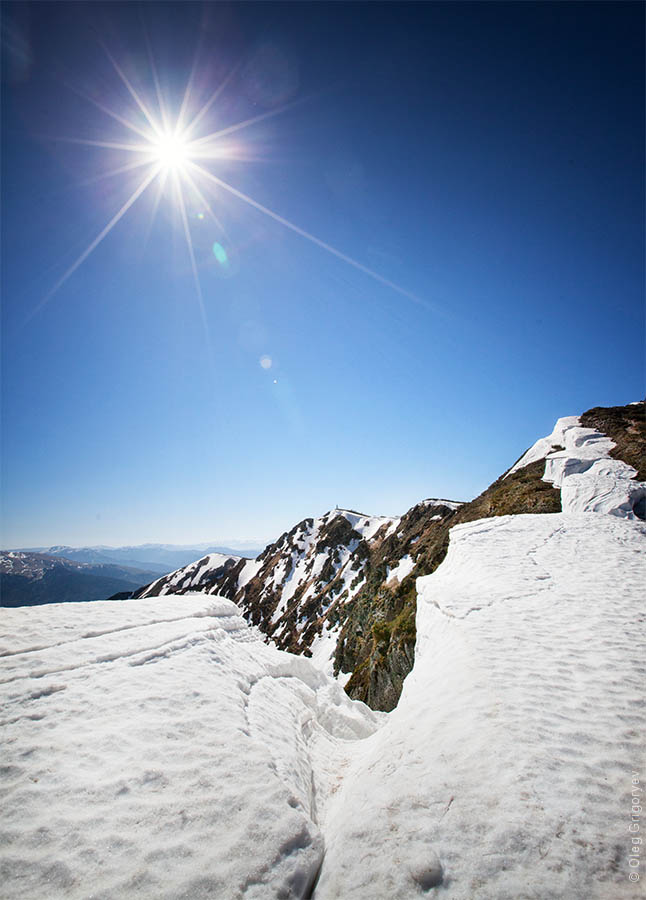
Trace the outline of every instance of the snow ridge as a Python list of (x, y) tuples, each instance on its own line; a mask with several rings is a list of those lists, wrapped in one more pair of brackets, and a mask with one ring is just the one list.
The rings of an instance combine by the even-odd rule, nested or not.
[[(157, 596), (198, 589), (207, 573), (233, 565), (241, 561), (241, 557), (224, 555), (219, 553), (211, 553), (199, 560), (161, 577), (137, 593), (139, 597)], [(247, 561), (253, 563), (252, 559)]]
[(609, 454), (616, 444), (606, 436), (592, 428), (581, 427), (579, 417), (570, 416), (558, 419), (552, 433), (536, 442), (507, 473), (505, 477), (535, 461), (545, 458), (546, 464), (543, 480), (561, 489), (562, 510), (569, 513), (594, 511), (635, 519), (634, 509), (646, 499), (646, 484), (635, 481), (636, 469), (620, 460), (612, 459)]

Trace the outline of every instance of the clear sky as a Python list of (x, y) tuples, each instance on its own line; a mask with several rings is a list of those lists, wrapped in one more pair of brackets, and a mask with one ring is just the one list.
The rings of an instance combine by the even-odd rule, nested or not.
[[(400, 514), (426, 496), (470, 500), (562, 416), (643, 398), (644, 350), (644, 6), (640, 3), (191, 4), (3, 3), (2, 190), (3, 334), (3, 546), (270, 539), (305, 518), (339, 505), (374, 514)], [(151, 120), (160, 123), (159, 96), (172, 128), (189, 84), (183, 122), (191, 121), (212, 98), (190, 137), (223, 133), (200, 144), (205, 156), (180, 162), (150, 148)], [(77, 262), (152, 172), (160, 171), (76, 269)], [(249, 198), (342, 254), (338, 256), (249, 202)]]

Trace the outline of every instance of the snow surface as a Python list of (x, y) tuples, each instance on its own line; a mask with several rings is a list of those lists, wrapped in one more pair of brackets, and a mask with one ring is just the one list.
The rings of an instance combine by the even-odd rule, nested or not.
[(3, 613), (3, 744), (1, 778), (3, 815), (2, 898), (191, 898), (301, 898), (320, 867), (324, 844), (316, 812), (317, 791), (323, 798), (334, 790), (348, 751), (376, 728), (381, 716), (348, 699), (339, 684), (327, 678), (305, 658), (292, 656), (265, 645), (231, 602), (200, 593), (117, 603), (60, 604)]
[(355, 531), (357, 531), (365, 540), (369, 540), (386, 524), (389, 529), (398, 524), (401, 519), (384, 516), (369, 516), (343, 509), (336, 508), (328, 513), (323, 518), (323, 522), (328, 522), (340, 515), (344, 516), (350, 523)]
[(310, 648), (312, 663), (330, 678), (335, 678), (341, 686), (345, 686), (351, 677), (352, 672), (340, 672), (334, 677), (334, 662), (336, 649), (341, 629), (340, 624), (331, 629), (327, 620), (323, 624), (321, 632), (314, 639)]
[(259, 572), (263, 565), (263, 561), (258, 559), (248, 560), (244, 565), (238, 579), (238, 587), (241, 587), (245, 585)]
[(399, 705), (348, 770), (342, 791), (328, 812), (325, 858), (315, 896), (317, 900), (416, 897), (441, 880), (437, 896), (463, 900), (540, 898), (544, 900), (615, 900), (638, 896), (628, 878), (631, 774), (643, 764), (643, 738), (646, 722), (642, 700), (646, 664), (639, 649), (636, 611), (643, 602), (644, 525), (610, 516), (553, 514), (491, 518), (453, 528), (447, 558), (433, 575), (418, 579), (418, 639), (414, 672), (407, 678)]
[[(566, 433), (572, 429), (581, 427), (579, 416), (571, 416), (558, 419), (552, 432), (549, 436), (539, 439), (508, 471), (505, 476), (506, 477), (518, 470), (546, 457), (558, 447), (564, 445)], [(610, 440), (607, 449), (611, 449), (613, 445)]]
[(642, 610), (646, 528), (626, 506), (626, 491), (644, 490), (608, 457), (602, 437), (571, 422), (560, 430), (567, 453), (542, 445), (548, 476), (561, 485), (564, 513), (495, 517), (453, 527), (447, 557), (434, 574), (418, 579), (417, 656), (396, 711), (379, 715), (348, 699), (339, 685), (309, 661), (265, 645), (231, 602), (201, 593), (113, 603), (65, 604), (4, 611), (0, 674), (3, 683), (2, 858), (3, 897), (33, 900), (133, 898), (256, 900), (313, 897), (317, 900), (405, 900), (427, 896), (458, 900), (630, 900), (641, 890), (629, 880), (631, 797), (636, 773), (643, 784), (644, 676)]

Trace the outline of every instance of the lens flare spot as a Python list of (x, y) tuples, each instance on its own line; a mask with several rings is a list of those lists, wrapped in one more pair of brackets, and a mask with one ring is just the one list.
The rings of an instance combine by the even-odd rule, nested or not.
[(197, 219), (200, 220), (204, 220), (205, 217), (203, 212), (199, 212), (197, 215)]
[(260, 364), (263, 369), (268, 370), (272, 367), (272, 361), (271, 357), (267, 356), (262, 356), (260, 359)]
[(212, 251), (217, 261), (220, 265), (225, 266), (228, 264), (228, 257), (226, 252), (223, 246), (215, 241), (212, 248)]

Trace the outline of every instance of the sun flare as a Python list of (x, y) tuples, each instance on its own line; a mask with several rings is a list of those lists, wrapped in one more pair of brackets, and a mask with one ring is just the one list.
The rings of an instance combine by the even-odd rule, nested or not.
[(184, 170), (184, 169), (190, 158), (190, 143), (184, 136), (172, 133), (168, 133), (160, 136), (152, 145), (152, 152), (155, 159), (159, 164), (163, 170), (172, 171)]
[(196, 220), (203, 223), (207, 213), (210, 227), (216, 229), (213, 254), (220, 267), (228, 264), (228, 254), (221, 240), (227, 232), (212, 208), (212, 198), (216, 195), (221, 206), (224, 194), (266, 216), (376, 281), (417, 303), (428, 306), (427, 302), (246, 194), (214, 173), (210, 167), (223, 160), (244, 162), (255, 158), (243, 144), (231, 136), (257, 123), (278, 115), (301, 100), (263, 112), (213, 131), (208, 131), (208, 114), (235, 73), (235, 68), (202, 104), (193, 94), (194, 78), (193, 73), (186, 84), (182, 102), (176, 111), (166, 102), (152, 54), (150, 58), (150, 73), (155, 89), (148, 94), (135, 87), (117, 60), (103, 47), (116, 74), (132, 100), (121, 112), (82, 92), (77, 92), (126, 129), (126, 138), (113, 140), (62, 138), (71, 142), (130, 154), (131, 161), (105, 171), (97, 180), (130, 174), (143, 169), (142, 178), (119, 209), (76, 259), (63, 273), (30, 314), (30, 318), (40, 310), (93, 252), (143, 194), (157, 184), (157, 195), (153, 203), (153, 218), (163, 195), (174, 206), (185, 238), (198, 299), (204, 323), (206, 316), (192, 232)]

